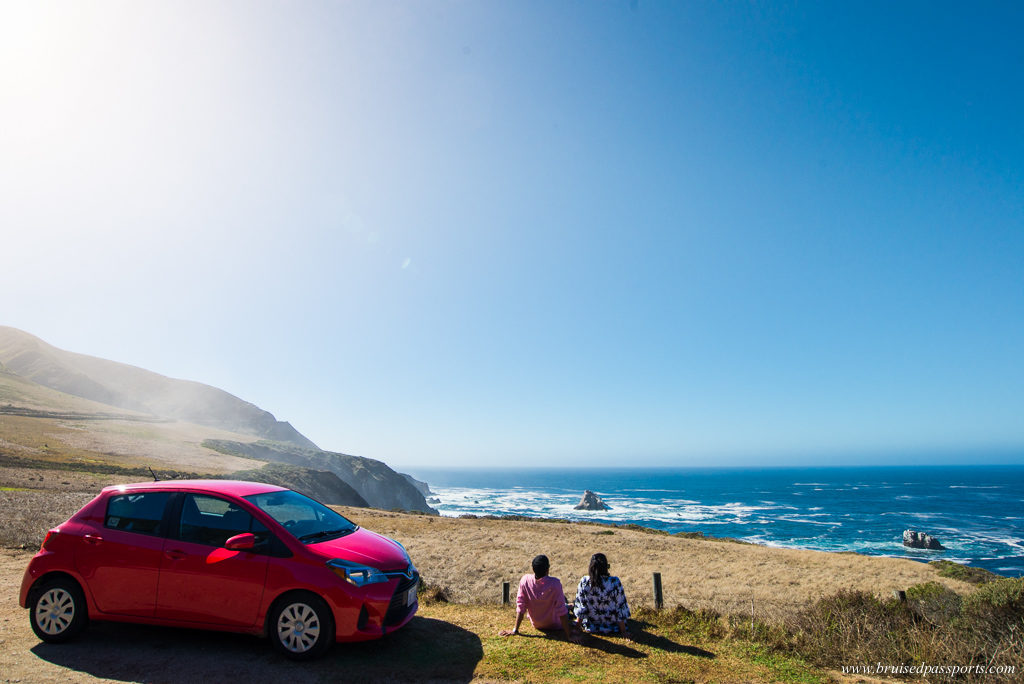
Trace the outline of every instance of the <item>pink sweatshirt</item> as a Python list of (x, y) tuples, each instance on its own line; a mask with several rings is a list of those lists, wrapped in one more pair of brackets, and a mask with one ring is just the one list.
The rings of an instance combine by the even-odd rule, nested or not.
[(568, 611), (562, 586), (558, 578), (547, 576), (537, 579), (531, 573), (523, 576), (520, 582), (516, 600), (518, 613), (528, 612), (532, 625), (538, 629), (551, 629), (561, 627), (561, 616), (566, 615)]

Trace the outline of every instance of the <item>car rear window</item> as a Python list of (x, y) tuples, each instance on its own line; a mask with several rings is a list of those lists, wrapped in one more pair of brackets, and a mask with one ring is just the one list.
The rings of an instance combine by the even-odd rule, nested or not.
[(111, 496), (108, 502), (105, 524), (107, 528), (150, 535), (160, 535), (160, 529), (166, 505), (170, 497), (170, 492), (145, 492), (143, 493), (128, 493)]

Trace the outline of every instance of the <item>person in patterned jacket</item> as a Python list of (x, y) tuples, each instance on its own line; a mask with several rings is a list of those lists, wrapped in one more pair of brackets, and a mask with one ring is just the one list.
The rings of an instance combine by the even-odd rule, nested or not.
[(618, 577), (609, 575), (609, 562), (603, 553), (596, 553), (591, 557), (588, 574), (580, 579), (574, 604), (574, 615), (583, 630), (588, 633), (611, 634), (617, 633), (625, 637), (631, 638), (626, 621), (631, 615), (622, 584)]

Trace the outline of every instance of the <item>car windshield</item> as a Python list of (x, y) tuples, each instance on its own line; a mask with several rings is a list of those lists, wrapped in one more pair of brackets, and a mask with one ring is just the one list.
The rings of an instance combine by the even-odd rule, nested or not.
[(322, 504), (294, 491), (276, 491), (244, 497), (269, 515), (300, 541), (307, 544), (324, 541), (346, 535), (358, 528), (356, 524)]

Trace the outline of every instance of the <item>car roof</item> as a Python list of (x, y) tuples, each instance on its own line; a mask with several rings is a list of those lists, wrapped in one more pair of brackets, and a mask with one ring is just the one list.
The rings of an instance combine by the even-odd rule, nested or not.
[(162, 480), (109, 486), (104, 488), (102, 492), (117, 491), (157, 490), (190, 491), (227, 494), (241, 497), (255, 494), (279, 491), (287, 491), (286, 488), (268, 484), (255, 482), (231, 480)]

